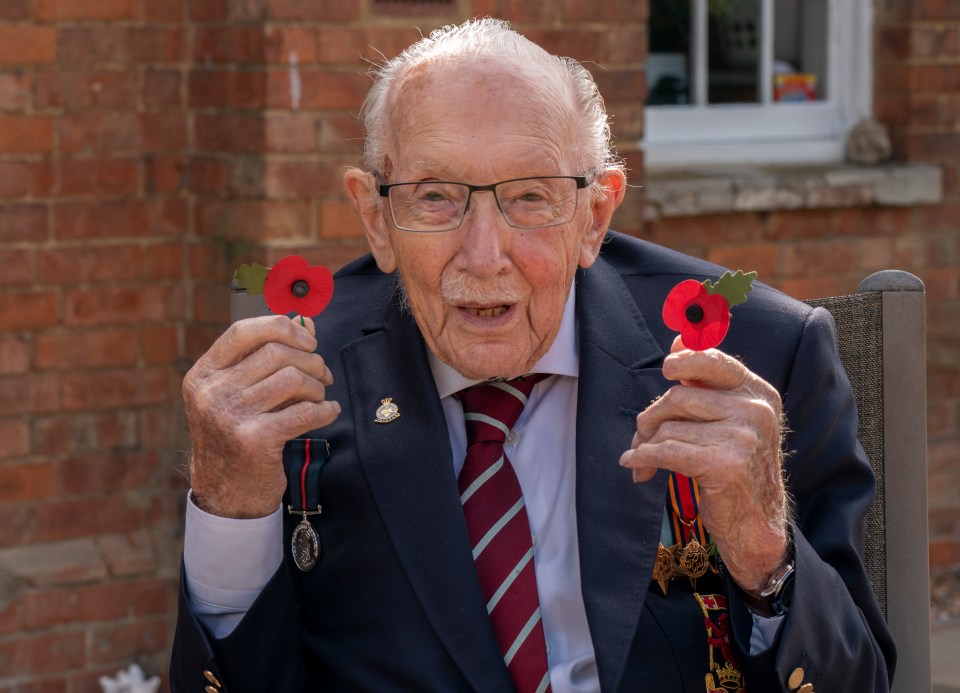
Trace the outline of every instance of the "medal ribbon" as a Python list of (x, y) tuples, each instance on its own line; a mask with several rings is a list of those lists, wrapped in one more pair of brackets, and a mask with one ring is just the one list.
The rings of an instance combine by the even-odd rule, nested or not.
[(668, 483), (668, 497), (670, 516), (668, 523), (671, 535), (671, 544), (679, 544), (683, 547), (695, 538), (703, 547), (709, 544), (709, 539), (699, 515), (699, 487), (696, 480), (676, 472), (671, 472)]
[(297, 513), (316, 511), (319, 507), (319, 479), (321, 470), (329, 457), (329, 443), (324, 439), (308, 439), (293, 439), (286, 443), (283, 451), (282, 458), (288, 482), (288, 489), (290, 500), (290, 512)]

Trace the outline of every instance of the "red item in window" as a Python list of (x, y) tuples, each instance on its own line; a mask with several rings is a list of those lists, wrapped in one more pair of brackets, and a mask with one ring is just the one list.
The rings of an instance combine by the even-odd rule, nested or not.
[(299, 256), (288, 256), (274, 264), (268, 273), (264, 282), (263, 291), (267, 305), (274, 314), (287, 314), (293, 311), (302, 316), (313, 317), (322, 312), (328, 305), (333, 295), (334, 283), (332, 273), (324, 266), (309, 266), (306, 260)]
[(730, 308), (728, 302), (722, 295), (709, 293), (704, 285), (692, 279), (681, 282), (672, 289), (665, 301), (662, 311), (663, 320), (668, 327), (679, 332), (684, 346), (690, 350), (701, 351), (718, 346), (726, 335), (730, 321)]

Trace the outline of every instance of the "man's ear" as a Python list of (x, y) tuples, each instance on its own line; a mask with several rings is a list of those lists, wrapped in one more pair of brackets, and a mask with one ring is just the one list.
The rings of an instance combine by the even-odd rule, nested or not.
[(360, 217), (370, 249), (381, 271), (388, 273), (395, 271), (397, 264), (384, 214), (382, 198), (376, 196), (376, 181), (373, 175), (353, 167), (344, 174), (344, 189), (352, 205)]
[(580, 242), (580, 248), (579, 267), (588, 268), (593, 264), (599, 254), (602, 243), (613, 214), (624, 199), (626, 187), (626, 177), (622, 171), (611, 169), (598, 174), (595, 185), (599, 185), (600, 193), (596, 194), (592, 191), (588, 191), (590, 198), (590, 226), (584, 234)]

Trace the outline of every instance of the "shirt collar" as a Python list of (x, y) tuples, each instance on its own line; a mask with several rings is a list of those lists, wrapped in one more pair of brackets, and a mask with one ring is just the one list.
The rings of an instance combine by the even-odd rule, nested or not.
[[(561, 375), (577, 377), (579, 372), (579, 359), (576, 336), (575, 284), (571, 284), (558, 333), (547, 353), (542, 356), (530, 372)], [(428, 355), (429, 363), (438, 392), (441, 399), (452, 395), (481, 381), (468, 379), (460, 374), (452, 367), (443, 362), (430, 351)]]

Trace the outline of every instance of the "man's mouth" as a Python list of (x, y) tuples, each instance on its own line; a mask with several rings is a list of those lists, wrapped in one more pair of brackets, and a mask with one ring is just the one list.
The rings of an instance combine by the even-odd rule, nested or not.
[(500, 316), (508, 310), (509, 306), (503, 305), (498, 306), (488, 307), (481, 308), (477, 307), (464, 307), (465, 310), (474, 315), (480, 317), (493, 317)]

